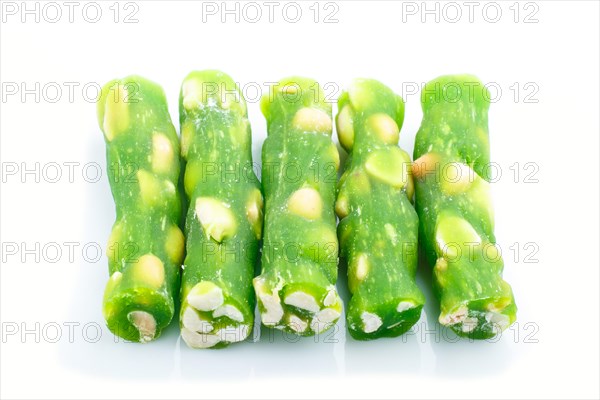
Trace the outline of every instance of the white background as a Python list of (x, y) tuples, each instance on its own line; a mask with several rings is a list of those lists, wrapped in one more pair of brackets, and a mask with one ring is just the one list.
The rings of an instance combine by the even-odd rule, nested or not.
[[(51, 24), (56, 10), (40, 8), (40, 23), (31, 15), (21, 24), (21, 9), (14, 16), (3, 7), (0, 45), (2, 93), (0, 116), (2, 172), (1, 213), (2, 266), (1, 271), (1, 396), (30, 398), (345, 397), (502, 398), (511, 397), (572, 398), (599, 397), (599, 261), (598, 254), (599, 124), (599, 7), (597, 2), (538, 1), (530, 5), (499, 2), (485, 13), (480, 2), (470, 23), (467, 4), (457, 2), (463, 18), (454, 24), (456, 9), (438, 3), (439, 23), (432, 14), (422, 23), (422, 3), (337, 1), (336, 23), (323, 23), (325, 9), (314, 23), (313, 2), (301, 3), (301, 22), (286, 22), (279, 5), (270, 24), (264, 3), (261, 22), (235, 22), (232, 14), (223, 25), (218, 14), (203, 20), (202, 4), (193, 2), (137, 1), (137, 23), (125, 24), (123, 6), (116, 24), (110, 2), (99, 3), (103, 13), (99, 23), (86, 22), (80, 4), (69, 23), (68, 8), (59, 2), (63, 19)], [(401, 338), (356, 343), (347, 336), (342, 319), (334, 334), (297, 341), (264, 331), (259, 342), (239, 344), (220, 351), (191, 351), (179, 339), (174, 325), (158, 341), (145, 345), (118, 342), (103, 326), (100, 299), (108, 276), (105, 256), (95, 262), (93, 245), (85, 258), (81, 247), (87, 243), (105, 244), (115, 216), (105, 171), (97, 184), (82, 178), (82, 165), (94, 162), (105, 168), (103, 137), (96, 123), (93, 85), (86, 99), (81, 86), (137, 73), (163, 85), (177, 127), (177, 97), (181, 80), (192, 69), (221, 68), (243, 85), (261, 85), (295, 73), (342, 86), (360, 76), (377, 78), (406, 96), (406, 118), (400, 144), (411, 153), (422, 113), (413, 87), (443, 74), (469, 72), (503, 92), (489, 110), (492, 158), (502, 169), (502, 176), (493, 186), (498, 240), (506, 257), (505, 278), (512, 284), (519, 307), (518, 322), (496, 343), (461, 341), (454, 343), (440, 333), (428, 274), (419, 272), (419, 281), (429, 300), (416, 332)], [(257, 162), (266, 126), (256, 102), (248, 100)], [(55, 254), (51, 242), (60, 244), (63, 254), (58, 262), (49, 262)], [(63, 165), (58, 183), (48, 183), (55, 175), (52, 162)], [(65, 162), (79, 162), (71, 184)], [(23, 252), (23, 247), (32, 248), (40, 245), (40, 260)], [(41, 91), (21, 98), (21, 83)], [(40, 162), (39, 184), (35, 174), (21, 175), (23, 168), (33, 169)], [(71, 261), (65, 242), (79, 242)], [(494, 19), (496, 7), (503, 11), (498, 23), (485, 21)], [(523, 23), (526, 16), (534, 11), (537, 22)], [(78, 83), (70, 100), (67, 82)], [(62, 96), (54, 103), (56, 85), (63, 87)], [(6, 251), (11, 242), (18, 245), (17, 255)], [(534, 171), (533, 182), (526, 183), (525, 174)], [(535, 245), (540, 251), (527, 260)]]

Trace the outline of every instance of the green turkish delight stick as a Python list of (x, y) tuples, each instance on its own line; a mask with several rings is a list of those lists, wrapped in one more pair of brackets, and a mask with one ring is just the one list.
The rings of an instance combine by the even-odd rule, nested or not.
[(262, 184), (265, 197), (265, 220), (262, 259), (262, 274), (253, 280), (262, 320), (264, 325), (307, 336), (322, 332), (335, 324), (341, 313), (342, 303), (336, 290), (338, 245), (335, 228), (336, 222), (334, 211), (335, 187), (339, 162), (339, 154), (331, 139), (332, 126), (331, 105), (325, 101), (323, 91), (316, 81), (304, 78), (290, 78), (281, 81), (261, 98), (261, 109), (267, 120), (268, 134), (262, 149)]
[(361, 79), (354, 81), (338, 100), (337, 130), (340, 143), (349, 153), (339, 185), (335, 210), (340, 220), (339, 228), (340, 256), (348, 261), (348, 286), (352, 295), (347, 310), (347, 325), (352, 336), (357, 339), (365, 340), (383, 337), (394, 337), (404, 333), (419, 320), (424, 302), (424, 297), (416, 284), (418, 217), (411, 203), (412, 191), (411, 160), (407, 153), (398, 147), (399, 134), (404, 115), (404, 100), (378, 81)]
[(180, 269), (184, 248), (184, 237), (178, 225), (181, 217), (181, 198), (177, 188), (180, 167), (178, 138), (170, 118), (164, 93), (160, 86), (140, 77), (133, 76), (118, 80), (114, 80), (104, 86), (98, 105), (98, 121), (105, 137), (110, 184), (116, 207), (116, 221), (113, 226), (107, 249), (110, 277), (104, 293), (103, 313), (110, 330), (117, 335), (132, 341), (146, 342), (157, 338), (173, 317), (179, 285)]
[(413, 169), (415, 177), (416, 195), (416, 206), (420, 219), (420, 234), (422, 246), (429, 262), (433, 266), (434, 286), (441, 303), (440, 323), (453, 329), (458, 335), (481, 339), (492, 337), (515, 322), (517, 310), (510, 285), (502, 279), (503, 262), (494, 234), (494, 219), (489, 184), (490, 179), (488, 125), (489, 93), (475, 76), (462, 75), (441, 77), (430, 82), (424, 87), (422, 97), (423, 119), (416, 138)]
[(259, 182), (252, 169), (251, 132), (244, 98), (234, 81), (224, 73), (217, 71), (191, 72), (183, 81), (180, 97), (180, 120), (182, 129), (181, 148), (185, 162), (184, 188), (190, 204), (186, 221), (187, 250), (182, 279), (180, 322), (182, 337), (191, 348), (221, 347), (246, 339), (253, 330), (255, 299), (252, 283), (255, 263), (258, 259), (258, 243), (261, 238), (263, 201)]

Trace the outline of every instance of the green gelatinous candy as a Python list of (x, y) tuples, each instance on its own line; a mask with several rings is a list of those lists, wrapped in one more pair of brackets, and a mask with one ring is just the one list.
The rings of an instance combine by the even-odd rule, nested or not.
[(173, 317), (179, 285), (181, 263), (184, 250), (184, 238), (179, 226), (181, 215), (181, 197), (177, 188), (180, 166), (178, 138), (170, 118), (163, 90), (156, 84), (138, 76), (132, 76), (119, 80), (111, 81), (103, 87), (97, 110), (99, 125), (104, 133), (107, 149), (107, 160), (111, 190), (115, 201), (117, 217), (112, 230), (107, 248), (110, 277), (105, 290), (103, 305), (103, 313), (110, 330), (117, 335), (132, 341), (147, 342), (157, 338)]
[(441, 302), (440, 323), (453, 329), (458, 335), (481, 339), (493, 337), (514, 322), (516, 318), (516, 307), (511, 287), (502, 279), (503, 261), (494, 236), (494, 218), (489, 190), (490, 168), (487, 113), (489, 106), (489, 94), (477, 78), (465, 75), (461, 76), (444, 76), (430, 82), (424, 87), (422, 96), (423, 120), (416, 138), (413, 169), (415, 177), (416, 195), (416, 206), (420, 219), (420, 241), (430, 264), (434, 266), (434, 286)]
[(402, 335), (419, 320), (424, 302), (424, 297), (416, 284), (418, 217), (411, 203), (410, 160), (409, 155), (398, 147), (399, 132), (402, 125), (404, 113), (404, 101), (381, 83), (373, 80), (360, 79), (353, 82), (347, 91), (342, 94), (338, 102), (337, 129), (340, 141), (349, 152), (343, 175), (338, 186), (336, 212), (341, 220), (339, 228), (341, 255), (348, 263), (348, 283), (352, 295), (347, 312), (347, 324), (353, 338), (364, 340)]
[(339, 154), (331, 139), (332, 124), (331, 105), (325, 102), (323, 91), (315, 81), (304, 78), (291, 78), (280, 81), (261, 101), (261, 107), (268, 123), (268, 136), (264, 143), (262, 153), (262, 183), (265, 196), (265, 220), (261, 274), (253, 280), (263, 324), (301, 335), (310, 335), (324, 331), (336, 322), (342, 312), (342, 303), (336, 290), (338, 245), (335, 230), (334, 200)]
[(251, 150), (251, 134), (244, 98), (232, 78), (219, 71), (190, 72), (182, 84), (180, 99), (180, 119), (182, 130), (182, 154), (186, 162), (184, 184), (189, 202), (186, 224), (187, 241), (181, 292), (180, 324), (183, 338), (191, 348), (217, 348), (246, 339), (253, 331), (255, 300), (252, 282), (262, 228), (262, 216), (263, 200), (258, 180), (253, 170)]

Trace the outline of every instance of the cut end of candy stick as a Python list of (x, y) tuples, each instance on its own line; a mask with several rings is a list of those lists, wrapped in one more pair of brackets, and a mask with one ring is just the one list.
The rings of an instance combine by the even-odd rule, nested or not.
[(253, 282), (258, 297), (261, 314), (262, 323), (267, 326), (302, 335), (316, 334), (322, 332), (332, 326), (340, 316), (341, 300), (333, 284), (328, 286), (322, 296), (316, 297), (307, 291), (299, 290), (287, 291), (282, 303), (281, 298), (286, 291), (283, 283), (278, 284), (271, 290), (267, 288), (263, 278), (258, 278)]
[(497, 311), (486, 311), (470, 309), (463, 305), (453, 312), (448, 314), (441, 314), (439, 320), (441, 324), (449, 327), (461, 336), (474, 336), (479, 338), (492, 337), (496, 336), (509, 327), (511, 322), (509, 316)]
[[(181, 319), (181, 333), (182, 337), (188, 346), (192, 348), (208, 348), (217, 346), (222, 347), (228, 344), (243, 341), (248, 337), (251, 331), (252, 318), (248, 321), (245, 320), (244, 315), (240, 309), (232, 304), (224, 304), (211, 311), (202, 311), (197, 309), (189, 303), (182, 306)], [(213, 289), (209, 289), (209, 293), (215, 292)], [(210, 307), (214, 306), (215, 302)]]

